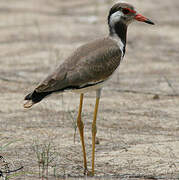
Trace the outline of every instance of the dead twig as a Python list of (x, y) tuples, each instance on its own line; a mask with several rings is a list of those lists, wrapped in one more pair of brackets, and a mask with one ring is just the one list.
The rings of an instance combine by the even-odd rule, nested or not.
[(172, 90), (174, 94), (178, 94), (177, 93), (175, 89), (169, 79), (165, 76), (164, 77), (164, 78), (168, 85)]

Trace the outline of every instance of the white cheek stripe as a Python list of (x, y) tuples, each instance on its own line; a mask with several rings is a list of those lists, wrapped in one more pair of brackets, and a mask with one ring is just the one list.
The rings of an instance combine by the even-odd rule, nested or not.
[(119, 21), (120, 21), (121, 17), (121, 16), (125, 15), (120, 11), (116, 11), (118, 12), (113, 13), (110, 18), (110, 23), (113, 28), (115, 24), (115, 23)]

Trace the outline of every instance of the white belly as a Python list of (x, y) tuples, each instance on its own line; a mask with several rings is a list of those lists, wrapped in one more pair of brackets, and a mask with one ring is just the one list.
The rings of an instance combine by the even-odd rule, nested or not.
[(86, 88), (76, 89), (70, 90), (71, 92), (78, 93), (84, 93), (92, 91), (98, 90), (102, 88), (106, 82), (107, 81), (103, 81), (103, 82), (92, 86), (84, 87)]

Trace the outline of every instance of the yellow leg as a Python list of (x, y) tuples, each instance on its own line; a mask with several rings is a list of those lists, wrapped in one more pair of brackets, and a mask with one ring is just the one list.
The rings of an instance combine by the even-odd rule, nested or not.
[(96, 123), (98, 109), (100, 97), (100, 92), (102, 91), (98, 90), (97, 92), (96, 101), (94, 113), (94, 116), (92, 124), (92, 168), (91, 175), (94, 175), (94, 169), (95, 155), (95, 142), (97, 130)]
[(84, 127), (83, 123), (81, 119), (81, 115), (83, 102), (83, 96), (85, 95), (81, 94), (80, 97), (80, 102), (78, 114), (77, 121), (77, 125), (79, 130), (81, 142), (82, 144), (83, 155), (84, 165), (84, 174), (88, 173), (87, 172), (87, 166), (86, 153), (85, 149), (84, 136), (84, 130), (83, 132)]

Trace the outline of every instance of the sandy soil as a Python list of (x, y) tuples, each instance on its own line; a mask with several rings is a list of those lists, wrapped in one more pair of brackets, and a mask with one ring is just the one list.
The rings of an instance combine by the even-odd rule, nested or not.
[[(30, 0), (26, 1), (20, 0), (0, 0), (0, 7), (0, 82), (0, 145), (0, 153), (9, 164), (11, 170), (24, 165), (23, 171), (10, 174), (9, 179), (38, 179), (38, 166), (36, 154), (33, 149), (34, 144), (41, 148), (50, 142), (52, 146), (50, 157), (55, 159), (49, 166), (49, 179), (55, 179), (54, 174), (60, 179), (64, 178), (71, 179), (83, 179), (83, 163), (78, 131), (74, 143), (75, 123), (79, 100), (79, 94), (68, 93), (51, 96), (29, 110), (24, 110), (22, 106), (24, 96), (36, 86), (39, 81), (77, 47), (84, 43), (107, 34), (108, 30), (106, 23), (107, 13), (113, 2), (101, 0), (97, 1), (77, 0), (70, 0), (66, 1), (60, 0)], [(112, 178), (123, 179), (179, 179), (179, 77), (179, 55), (178, 51), (179, 45), (179, 0), (170, 1), (164, 0), (133, 0), (132, 2), (140, 12), (154, 21), (156, 26), (139, 23), (135, 23), (130, 26), (128, 32), (128, 42), (126, 56), (119, 70), (103, 91), (97, 123), (98, 127), (96, 154), (96, 179), (108, 179)], [(85, 124), (85, 136), (89, 169), (91, 168), (91, 125), (95, 100), (95, 93), (85, 94), (83, 114), (83, 120)], [(4, 166), (0, 165), (0, 170)], [(4, 147), (7, 143), (11, 144)]]

